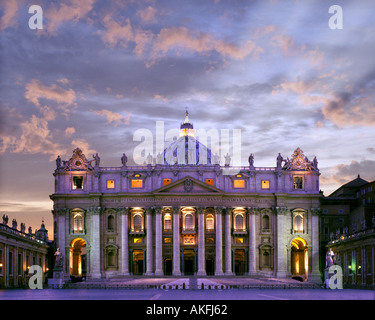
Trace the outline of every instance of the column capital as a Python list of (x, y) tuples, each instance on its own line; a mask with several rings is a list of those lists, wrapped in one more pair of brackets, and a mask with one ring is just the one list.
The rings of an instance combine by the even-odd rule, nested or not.
[(129, 211), (129, 208), (127, 207), (120, 207), (118, 208), (117, 209), (117, 213), (119, 213), (121, 215), (127, 215)]
[(146, 215), (151, 215), (154, 208), (155, 207), (145, 207), (144, 209), (146, 213)]
[(205, 209), (206, 208), (202, 206), (199, 206), (198, 208), (197, 206), (197, 210), (198, 214), (203, 214)]
[(225, 207), (225, 213), (226, 215), (230, 215), (232, 212), (233, 208), (231, 207)]
[(89, 209), (88, 207), (88, 212), (92, 215), (100, 215), (100, 214), (102, 210), (102, 208), (100, 207), (90, 207)]
[(289, 209), (286, 207), (275, 207), (276, 214), (279, 215), (286, 215), (288, 213)]
[(222, 214), (222, 210), (226, 207), (219, 206), (215, 206), (214, 209), (216, 214)]
[(156, 206), (158, 207), (154, 207), (155, 213), (157, 214), (161, 214), (162, 213), (162, 209), (164, 209), (160, 206)]
[(257, 207), (247, 207), (248, 212), (249, 214), (253, 214), (255, 215), (260, 213), (261, 212), (261, 208)]

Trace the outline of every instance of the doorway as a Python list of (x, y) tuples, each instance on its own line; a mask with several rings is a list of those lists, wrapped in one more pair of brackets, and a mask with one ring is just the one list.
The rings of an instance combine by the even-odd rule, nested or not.
[(195, 271), (195, 253), (193, 249), (185, 249), (184, 252), (184, 275), (194, 275)]
[(234, 258), (235, 270), (234, 270), (236, 275), (244, 275), (245, 273), (245, 250), (243, 249), (235, 249), (234, 256), (235, 256)]
[(86, 276), (86, 243), (84, 239), (80, 238), (76, 238), (71, 242), (70, 251), (70, 274), (71, 278), (73, 281), (77, 281), (81, 279)]
[(173, 265), (172, 260), (171, 258), (166, 258), (164, 261), (164, 274), (167, 275), (172, 275), (172, 269)]
[(214, 260), (213, 258), (207, 258), (206, 261), (206, 274), (209, 275), (214, 275), (215, 270), (214, 269), (215, 265)]
[(139, 249), (135, 250), (133, 250), (133, 254), (132, 258), (133, 262), (133, 275), (141, 275), (143, 274), (144, 264), (144, 255), (143, 250)]
[(291, 270), (292, 278), (303, 281), (307, 279), (308, 269), (308, 255), (307, 244), (305, 240), (301, 238), (297, 238), (292, 241), (291, 246), (292, 244), (291, 253)]

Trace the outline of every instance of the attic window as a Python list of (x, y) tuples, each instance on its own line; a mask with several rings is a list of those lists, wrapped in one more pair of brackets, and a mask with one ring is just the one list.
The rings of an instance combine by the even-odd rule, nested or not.
[(171, 183), (171, 179), (164, 179), (163, 182), (164, 187), (165, 186)]
[(143, 180), (137, 179), (133, 179), (131, 182), (131, 187), (134, 188), (142, 188), (143, 186)]
[(245, 180), (234, 180), (234, 188), (245, 188)]
[(74, 191), (76, 189), (83, 189), (83, 177), (81, 176), (74, 176), (73, 179), (73, 187)]
[(213, 185), (213, 179), (206, 179), (206, 184), (214, 186)]

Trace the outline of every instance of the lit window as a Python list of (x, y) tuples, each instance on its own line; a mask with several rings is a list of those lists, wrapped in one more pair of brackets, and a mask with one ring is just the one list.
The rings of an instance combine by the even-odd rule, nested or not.
[(303, 232), (303, 216), (301, 214), (297, 214), (296, 216), (295, 214), (294, 221), (294, 231), (297, 232)]
[(142, 242), (142, 238), (134, 238), (134, 244), (141, 244)]
[(244, 230), (244, 218), (242, 214), (237, 214), (235, 217), (235, 230), (240, 230), (240, 231)]
[(245, 188), (245, 180), (234, 180), (234, 188)]
[(136, 232), (142, 232), (143, 230), (143, 219), (141, 215), (140, 214), (136, 214), (135, 216), (134, 214), (133, 223), (133, 230)]
[(193, 216), (191, 213), (187, 213), (184, 217), (185, 218), (184, 221), (185, 222), (184, 225), (184, 230), (192, 230), (194, 229), (194, 225)]
[(83, 177), (81, 176), (74, 176), (73, 179), (73, 189), (83, 189)]
[(115, 187), (115, 180), (107, 180), (107, 188), (110, 189), (114, 189)]
[(163, 185), (165, 186), (171, 183), (171, 179), (164, 179)]
[(172, 228), (172, 218), (170, 214), (168, 213), (164, 215), (164, 229), (165, 231), (173, 229)]
[(269, 180), (262, 180), (262, 189), (269, 189), (270, 184), (269, 186)]
[(210, 243), (211, 244), (215, 243), (214, 238), (212, 237), (207, 237), (206, 239), (206, 243)]
[(135, 179), (133, 179), (132, 182), (132, 188), (142, 188), (143, 186), (143, 180)]
[(214, 218), (212, 214), (208, 214), (206, 218), (206, 230), (209, 231), (213, 231), (214, 229)]
[(83, 217), (82, 213), (73, 213), (73, 231), (76, 233), (81, 233), (83, 230)]
[(240, 244), (244, 243), (244, 238), (235, 237), (237, 238), (235, 238), (235, 243)]
[(167, 244), (173, 243), (172, 242), (172, 238), (170, 237), (165, 237), (164, 239), (164, 243)]
[(293, 187), (296, 191), (298, 189), (303, 189), (303, 177), (297, 176), (296, 175), (293, 179)]
[(213, 179), (206, 179), (206, 184), (214, 186), (213, 185)]

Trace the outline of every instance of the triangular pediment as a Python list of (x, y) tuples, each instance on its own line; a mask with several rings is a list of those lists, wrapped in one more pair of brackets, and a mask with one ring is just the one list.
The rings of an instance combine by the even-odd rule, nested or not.
[(187, 194), (185, 193), (194, 194), (204, 194), (209, 193), (220, 194), (224, 191), (213, 186), (209, 185), (190, 176), (185, 177), (167, 185), (153, 191), (154, 194)]

